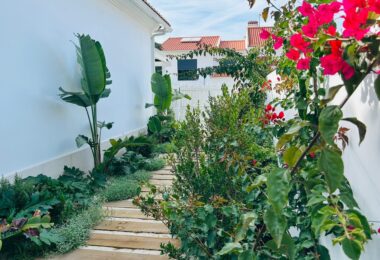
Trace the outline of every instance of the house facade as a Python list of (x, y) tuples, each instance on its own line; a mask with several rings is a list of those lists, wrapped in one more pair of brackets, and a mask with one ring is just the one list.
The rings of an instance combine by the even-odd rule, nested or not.
[(244, 55), (251, 49), (264, 46), (265, 41), (260, 38), (259, 35), (262, 29), (271, 30), (271, 27), (260, 27), (257, 21), (249, 21), (246, 30), (246, 35), (245, 39), (235, 40), (223, 40), (220, 36), (180, 37), (172, 37), (163, 42), (160, 50), (156, 49), (156, 71), (171, 75), (173, 86), (177, 88), (185, 88), (189, 86), (196, 87), (211, 87), (220, 88), (221, 84), (233, 85), (233, 79), (225, 75), (211, 75), (204, 78), (196, 75), (196, 69), (217, 66), (221, 57), (209, 55), (195, 56), (191, 59), (177, 59), (171, 57), (183, 55), (195, 50), (199, 49), (199, 46), (206, 45), (214, 47), (233, 49)]
[(171, 31), (170, 24), (145, 0), (70, 0), (60, 1), (38, 0), (34, 1), (24, 0), (4, 1), (0, 8), (0, 30), (2, 37), (0, 44), (0, 69), (2, 76), (0, 80), (3, 99), (0, 105), (3, 123), (0, 129), (1, 142), (0, 157), (0, 175), (9, 177), (17, 174), (23, 177), (43, 173), (54, 177), (60, 175), (65, 165), (78, 167), (85, 171), (92, 168), (91, 152), (88, 148), (76, 149), (75, 139), (78, 134), (90, 134), (85, 109), (62, 101), (58, 95), (58, 87), (74, 91), (80, 89), (80, 73), (73, 42), (77, 41), (74, 33), (88, 34), (102, 44), (113, 83), (110, 85), (111, 95), (99, 102), (99, 121), (114, 122), (114, 128), (103, 131), (104, 144), (108, 143), (107, 139), (125, 136), (143, 130), (152, 111), (144, 108), (144, 104), (152, 99), (150, 79), (154, 69), (154, 37)]

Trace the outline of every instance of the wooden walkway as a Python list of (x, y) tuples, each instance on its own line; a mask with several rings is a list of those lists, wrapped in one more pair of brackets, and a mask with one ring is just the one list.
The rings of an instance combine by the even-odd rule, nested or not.
[[(137, 260), (159, 260), (168, 259), (168, 256), (160, 256), (160, 244), (171, 242), (178, 246), (178, 241), (172, 238), (166, 226), (162, 223), (144, 215), (137, 207), (133, 205), (132, 200), (119, 201), (107, 203), (104, 207), (107, 216), (103, 222), (92, 230), (90, 238), (85, 246), (68, 254), (54, 258), (61, 260), (120, 260), (124, 259)], [(169, 168), (165, 168), (162, 170), (154, 172), (150, 183), (163, 187), (170, 186), (174, 177)], [(148, 190), (143, 187), (142, 195), (147, 194)]]

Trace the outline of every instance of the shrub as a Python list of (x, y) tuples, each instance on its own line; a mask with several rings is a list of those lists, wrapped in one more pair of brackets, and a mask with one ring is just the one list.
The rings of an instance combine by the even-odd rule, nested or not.
[(177, 150), (176, 146), (172, 143), (170, 143), (166, 142), (168, 143), (157, 144), (153, 149), (153, 153), (160, 154), (166, 154), (175, 153)]
[(90, 230), (96, 225), (103, 219), (102, 200), (96, 198), (91, 202), (91, 206), (69, 219), (68, 219), (66, 223), (59, 227), (53, 228), (51, 232), (56, 235), (61, 239), (56, 245), (56, 252), (62, 254), (70, 251), (84, 245), (90, 234)]
[(166, 163), (166, 161), (164, 159), (160, 158), (152, 158), (145, 160), (145, 162), (144, 169), (148, 171), (156, 171), (161, 169), (165, 167)]

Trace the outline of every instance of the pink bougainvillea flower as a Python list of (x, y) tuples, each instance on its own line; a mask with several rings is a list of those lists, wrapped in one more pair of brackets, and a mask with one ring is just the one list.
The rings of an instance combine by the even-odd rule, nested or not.
[(374, 12), (378, 14), (380, 14), (380, 0), (368, 0), (368, 3), (370, 11)]
[(302, 31), (304, 34), (305, 35), (312, 38), (316, 35), (318, 31), (318, 27), (319, 27), (317, 23), (311, 21), (306, 25), (302, 26)]
[(342, 45), (342, 41), (338, 40), (331, 40), (333, 41), (329, 41), (329, 43), (331, 47), (331, 53), (337, 56), (341, 56), (342, 52), (341, 45)]
[(261, 39), (265, 40), (269, 39), (270, 35), (271, 36), (270, 32), (266, 31), (268, 30), (263, 29), (260, 34), (261, 35), (259, 35)]
[(286, 54), (287, 57), (291, 60), (297, 61), (299, 59), (300, 55), (300, 54), (297, 50), (293, 49), (290, 49)]
[(355, 72), (354, 68), (349, 65), (346, 61), (343, 61), (342, 66), (342, 73), (345, 79), (348, 80), (354, 76)]
[(296, 67), (299, 70), (306, 70), (310, 69), (310, 63), (311, 59), (309, 58), (303, 58), (299, 60)]
[(298, 11), (304, 16), (309, 17), (315, 13), (316, 9), (309, 3), (305, 1), (304, 0), (302, 4), (298, 9)]
[(283, 111), (282, 111), (278, 114), (278, 118), (283, 119), (285, 115)]
[(346, 37), (353, 37), (358, 40), (360, 40), (368, 33), (369, 29), (365, 27), (367, 20), (369, 12), (368, 9), (361, 9), (358, 11), (354, 9), (350, 9), (346, 11), (346, 14), (344, 18), (345, 18), (343, 24), (344, 31), (343, 32), (343, 36)]
[(290, 38), (290, 45), (295, 48), (303, 52), (305, 52), (307, 48), (310, 44), (309, 42), (305, 41), (302, 35), (303, 34), (298, 33), (293, 35)]
[(272, 35), (272, 37), (274, 40), (274, 45), (273, 45), (275, 50), (276, 50), (282, 47), (284, 40), (283, 38), (278, 36)]
[(268, 111), (272, 110), (272, 107), (269, 103), (266, 107), (266, 111)]
[(341, 57), (334, 54), (329, 54), (320, 58), (321, 67), (323, 68), (323, 74), (326, 75), (333, 75), (340, 71), (342, 68), (343, 60)]
[(336, 27), (331, 25), (331, 26), (328, 27), (325, 31), (328, 35), (335, 36), (336, 34)]

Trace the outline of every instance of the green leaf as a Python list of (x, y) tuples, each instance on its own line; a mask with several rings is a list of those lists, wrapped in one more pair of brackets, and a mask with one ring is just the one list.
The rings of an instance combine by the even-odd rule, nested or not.
[(347, 213), (351, 213), (356, 215), (359, 219), (362, 226), (365, 234), (367, 238), (367, 239), (371, 239), (372, 235), (371, 228), (366, 217), (363, 215), (357, 210), (353, 209), (349, 209), (348, 211), (347, 209)]
[(247, 250), (245, 251), (240, 254), (239, 253), (238, 260), (256, 260), (257, 258), (253, 251), (251, 250)]
[(240, 219), (240, 222), (236, 230), (235, 242), (239, 242), (245, 238), (246, 236), (246, 234), (251, 224), (257, 217), (256, 213), (252, 212), (250, 212), (242, 215)]
[(359, 140), (359, 145), (361, 144), (365, 137), (366, 133), (366, 125), (360, 121), (356, 118), (354, 117), (350, 117), (352, 118), (347, 118), (341, 119), (350, 122), (356, 125), (358, 129), (359, 133), (360, 141)]
[(247, 188), (247, 192), (250, 192), (255, 189), (259, 187), (260, 187), (267, 182), (267, 180), (266, 176), (262, 174), (262, 175), (257, 176), (254, 180), (252, 184)]
[(59, 94), (60, 98), (66, 102), (70, 103), (83, 107), (87, 107), (92, 105), (93, 103), (84, 93), (76, 92), (71, 92), (64, 90), (61, 86), (59, 89), (62, 93)]
[(325, 176), (327, 184), (329, 188), (329, 192), (332, 193), (337, 189), (341, 187), (344, 179), (344, 166), (343, 161), (340, 154), (334, 150), (327, 148), (326, 148), (322, 150), (321, 155), (319, 159), (319, 169), (325, 173)]
[(148, 128), (150, 132), (155, 133), (159, 133), (161, 131), (162, 127), (160, 119), (156, 116), (154, 116), (150, 118), (148, 124)]
[(95, 99), (94, 102), (97, 103), (96, 97), (101, 95), (105, 89), (106, 83), (107, 71), (105, 65), (105, 59), (103, 51), (99, 42), (97, 42), (88, 35), (78, 35), (79, 42), (80, 48), (76, 50), (79, 52), (79, 59), (81, 59), (82, 73), (84, 83), (82, 86), (84, 91), (91, 99)]
[(329, 254), (329, 250), (324, 246), (323, 245), (319, 245), (317, 246), (317, 250), (318, 252), (320, 257), (318, 258), (321, 260), (329, 260), (331, 259)]
[(91, 139), (86, 136), (82, 135), (78, 135), (80, 136), (76, 136), (78, 137), (75, 139), (77, 147), (79, 148), (85, 144), (87, 144), (91, 146)]
[(269, 207), (266, 211), (264, 215), (264, 222), (269, 232), (276, 244), (278, 249), (281, 246), (282, 240), (285, 232), (287, 228), (287, 221), (283, 213), (276, 213), (272, 207)]
[(350, 185), (347, 179), (344, 178), (344, 180), (342, 183), (341, 187), (339, 188), (340, 190), (340, 198), (348, 208), (352, 209), (353, 208), (359, 208), (359, 207), (353, 195), (353, 193)]
[(333, 145), (334, 145), (334, 141), (333, 139), (335, 135), (337, 132), (339, 125), (339, 121), (343, 118), (343, 114), (341, 110), (338, 106), (329, 106), (325, 108), (324, 108), (321, 113), (319, 117), (319, 130), (323, 138), (328, 144)]
[(242, 247), (240, 243), (236, 242), (231, 242), (233, 243), (226, 243), (224, 246), (224, 247), (216, 254), (220, 256), (237, 252), (242, 251), (243, 248)]
[(266, 22), (268, 17), (269, 9), (269, 7), (267, 7), (263, 9), (262, 16), (264, 21)]
[(294, 258), (295, 260), (296, 248), (294, 241), (292, 237), (286, 233), (285, 233), (283, 237), (282, 243), (279, 249), (274, 241), (275, 240), (271, 240), (265, 244), (268, 247), (274, 251), (287, 256), (287, 259), (293, 260)]
[(347, 238), (346, 238), (342, 241), (342, 245), (344, 253), (349, 257), (354, 260), (358, 260), (360, 256), (361, 252), (361, 243), (355, 240), (351, 240)]
[(162, 75), (158, 73), (154, 73), (152, 76), (151, 82), (152, 90), (155, 95), (154, 100), (154, 104), (157, 110), (159, 111), (163, 111), (170, 108), (170, 107), (172, 100), (172, 92), (170, 78), (168, 75), (162, 76)]
[(2, 248), (2, 240), (0, 238), (0, 252)]
[(290, 190), (290, 186), (289, 179), (290, 177), (288, 172), (284, 169), (275, 169), (268, 174), (267, 179), (267, 189), (268, 199), (273, 208), (275, 212), (280, 213), (288, 201), (288, 194)]
[(321, 232), (328, 230), (329, 230), (335, 226), (337, 224), (330, 219), (335, 215), (335, 213), (334, 209), (327, 205), (318, 210), (315, 214), (312, 215), (312, 222), (311, 227), (316, 236), (319, 236)]
[(294, 167), (298, 160), (301, 156), (302, 155), (302, 151), (298, 148), (294, 146), (293, 146), (289, 148), (284, 152), (283, 157), (284, 162), (288, 164), (288, 166), (293, 167)]
[(326, 104), (332, 100), (333, 100), (336, 95), (339, 91), (344, 85), (342, 83), (341, 85), (333, 86), (335, 87), (330, 87), (328, 91), (327, 97), (324, 99), (322, 101), (323, 104)]

